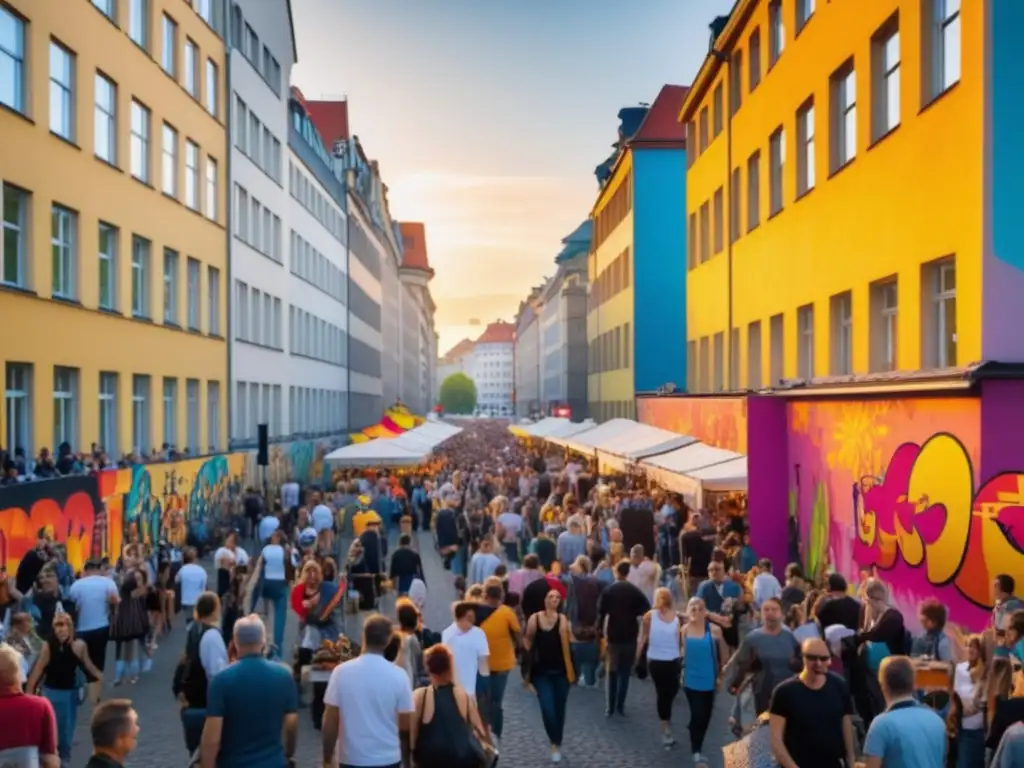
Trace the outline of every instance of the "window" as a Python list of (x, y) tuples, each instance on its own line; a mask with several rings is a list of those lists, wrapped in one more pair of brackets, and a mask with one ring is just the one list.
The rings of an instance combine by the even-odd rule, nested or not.
[(196, 99), (199, 95), (200, 91), (199, 74), (199, 55), (198, 46), (190, 39), (186, 39), (184, 50), (184, 86), (187, 92)]
[(283, 349), (281, 340), (282, 336), (282, 301), (278, 298), (273, 298), (272, 330), (271, 337), (269, 341), (270, 345), (278, 349)]
[(781, 313), (771, 317), (769, 323), (770, 347), (769, 386), (775, 386), (784, 379), (784, 317)]
[(187, 258), (187, 321), (189, 329), (200, 330), (201, 274), (201, 266), (199, 261), (193, 258)]
[(92, 0), (92, 4), (102, 13), (110, 19), (115, 20), (116, 15), (115, 6), (115, 0)]
[(961, 75), (961, 23), (960, 12), (961, 0), (932, 0), (931, 49), (931, 98), (934, 99), (959, 82)]
[(831, 348), (831, 367), (833, 375), (849, 375), (853, 373), (852, 301), (852, 293), (848, 291), (831, 297), (831, 329), (832, 333)]
[(720, 332), (714, 335), (713, 344), (713, 391), (720, 392), (724, 390), (724, 333)]
[(271, 241), (270, 254), (273, 259), (283, 264), (282, 243), (282, 227), (280, 218), (274, 214), (272, 217), (272, 237)]
[(696, 131), (696, 125), (695, 121), (690, 121), (687, 125), (686, 132), (687, 168), (691, 167), (698, 154), (696, 149), (698, 145), (698, 141)]
[(713, 97), (713, 137), (719, 136), (723, 130), (724, 114), (723, 82), (719, 82), (714, 90)]
[(700, 209), (700, 257), (701, 263), (706, 262), (710, 257), (710, 208), (708, 202), (704, 202)]
[(54, 367), (53, 398), (54, 434), (53, 444), (56, 448), (66, 441), (71, 446), (72, 450), (76, 450), (78, 446), (76, 430), (77, 422), (76, 394), (78, 370), (64, 367)]
[(932, 294), (931, 300), (933, 316), (931, 334), (934, 338), (933, 350), (926, 357), (932, 367), (939, 368), (951, 367), (957, 365), (956, 272), (955, 262), (952, 258), (925, 266), (931, 272), (929, 281)]
[(691, 270), (699, 264), (698, 243), (697, 235), (698, 229), (696, 213), (691, 213), (689, 219), (688, 248), (688, 265)]
[(218, 186), (218, 166), (216, 160), (208, 156), (206, 161), (205, 172), (205, 216), (212, 221), (217, 221), (218, 217), (218, 205), (219, 201)]
[(236, 215), (235, 219), (236, 223), (236, 236), (247, 243), (250, 239), (249, 232), (249, 200), (247, 192), (236, 184)]
[(206, 416), (208, 427), (208, 453), (214, 453), (218, 451), (220, 442), (220, 393), (219, 382), (213, 381), (207, 382), (207, 412)]
[(73, 100), (74, 78), (74, 55), (59, 44), (51, 41), (50, 46), (50, 131), (70, 141), (74, 140), (74, 104)]
[(708, 108), (707, 105), (700, 110), (699, 117), (699, 152), (702, 154), (707, 150), (709, 142), (709, 131)]
[(117, 251), (118, 231), (115, 227), (101, 222), (99, 226), (98, 237), (99, 293), (98, 304), (101, 309), (115, 310), (117, 306), (117, 293), (116, 289), (117, 265), (116, 255)]
[(770, 165), (770, 215), (774, 215), (780, 212), (784, 207), (783, 187), (785, 160), (785, 132), (781, 126), (769, 137)]
[(117, 455), (117, 405), (118, 373), (102, 372), (99, 375), (99, 445), (111, 456)]
[(759, 226), (759, 187), (760, 153), (758, 150), (747, 160), (747, 231), (751, 232)]
[(747, 362), (747, 386), (750, 390), (757, 391), (762, 388), (762, 355), (761, 322), (756, 321), (749, 324), (747, 335), (747, 345), (748, 349)]
[(783, 53), (785, 45), (785, 27), (781, 0), (772, 0), (769, 6), (769, 68), (774, 66)]
[(235, 422), (233, 432), (236, 439), (244, 440), (248, 438), (248, 411), (247, 404), (248, 396), (248, 386), (246, 382), (240, 381), (236, 383), (236, 398), (234, 416)]
[(178, 278), (178, 253), (165, 247), (164, 252), (163, 287), (164, 317), (165, 323), (177, 324)]
[(740, 389), (740, 328), (733, 328), (730, 333), (729, 353), (728, 384), (728, 390), (736, 392)]
[(248, 111), (245, 102), (235, 93), (235, 145), (244, 153), (248, 153)]
[(149, 168), (149, 153), (151, 116), (150, 110), (133, 100), (131, 107), (131, 133), (130, 152), (131, 172), (133, 176), (142, 181), (148, 183), (150, 179)]
[(149, 272), (151, 245), (149, 241), (133, 235), (132, 244), (132, 316), (147, 318), (150, 316), (149, 309)]
[(901, 60), (900, 37), (898, 17), (894, 17), (876, 34), (872, 41), (873, 98), (872, 140), (876, 141), (895, 129), (900, 124), (901, 114), (900, 104), (901, 92)]
[(149, 46), (149, 0), (129, 0), (129, 36), (135, 43), (144, 49), (148, 50)]
[(219, 14), (215, 15), (215, 5), (214, 0), (197, 0), (194, 4), (197, 14), (211, 27), (220, 31), (219, 26), (217, 23)]
[(734, 168), (732, 174), (730, 187), (729, 214), (730, 242), (736, 242), (741, 235), (741, 173), (739, 168)]
[(834, 137), (832, 143), (832, 171), (836, 172), (855, 158), (857, 139), (856, 112), (856, 74), (851, 60), (832, 75), (831, 80)]
[(176, 78), (177, 23), (165, 14), (162, 19), (162, 41), (161, 64), (165, 72), (171, 76)]
[(208, 282), (207, 289), (208, 293), (209, 311), (208, 333), (211, 335), (220, 335), (220, 274), (218, 269), (212, 266), (208, 268)]
[(760, 29), (755, 29), (751, 34), (749, 38), (748, 48), (749, 52), (748, 65), (748, 87), (750, 92), (753, 92), (759, 84), (761, 79), (761, 46)]
[(206, 77), (205, 104), (207, 111), (212, 115), (218, 117), (219, 89), (219, 67), (211, 60), (207, 59), (206, 63), (205, 72)]
[(77, 221), (75, 213), (62, 207), (53, 205), (51, 215), (52, 284), (52, 292), (54, 296), (69, 299), (76, 299), (76, 252), (75, 233)]
[(163, 442), (171, 447), (177, 446), (176, 433), (177, 399), (177, 378), (163, 378)]
[(133, 451), (138, 454), (147, 454), (152, 446), (150, 436), (150, 396), (151, 388), (150, 377), (146, 375), (133, 375), (132, 395), (132, 431)]
[(248, 301), (249, 291), (247, 283), (236, 281), (236, 314), (235, 337), (236, 339), (245, 341), (249, 339), (249, 324)]
[(713, 203), (713, 251), (716, 255), (724, 249), (724, 191), (721, 186), (714, 194)]
[(260, 47), (259, 39), (250, 25), (245, 23), (245, 38), (243, 50), (246, 56), (258, 70)]
[(897, 352), (898, 346), (898, 283), (896, 277), (872, 284), (870, 291), (871, 313), (870, 341), (871, 353), (870, 365), (873, 372), (889, 372), (897, 370), (898, 362)]
[(186, 403), (187, 407), (186, 422), (186, 448), (190, 455), (196, 455), (200, 453), (199, 443), (200, 421), (200, 384), (198, 380), (188, 379), (186, 383)]
[(186, 139), (185, 174), (185, 202), (187, 207), (193, 210), (199, 210), (200, 204), (200, 182), (199, 171), (200, 153), (198, 145)]
[(797, 197), (802, 196), (814, 188), (816, 179), (815, 172), (815, 111), (813, 101), (809, 101), (797, 112), (797, 142), (798, 146), (797, 167)]
[(798, 377), (808, 380), (814, 378), (814, 316), (813, 305), (806, 305), (797, 309)]
[(32, 366), (28, 364), (14, 363), (6, 363), (5, 382), (6, 444), (9, 450), (24, 448), (27, 455), (32, 455), (31, 432), (32, 411), (31, 406), (32, 378)]
[(116, 164), (116, 84), (97, 72), (94, 83), (95, 93), (94, 122), (95, 126), (94, 135), (94, 151), (96, 156), (110, 164)]
[(162, 132), (162, 157), (161, 180), (163, 193), (173, 197), (177, 197), (177, 148), (178, 136), (177, 131), (165, 123)]
[(2, 225), (3, 235), (0, 247), (2, 254), (2, 283), (23, 288), (28, 288), (27, 259), (27, 228), (29, 197), (28, 193), (4, 183), (2, 189), (3, 221)]
[(732, 54), (729, 63), (730, 90), (729, 94), (730, 114), (735, 115), (742, 105), (742, 82), (743, 60), (743, 50), (737, 49)]
[(0, 103), (18, 112), (26, 113), (25, 84), (25, 22), (4, 6), (0, 5)]
[(796, 7), (796, 33), (798, 34), (813, 14), (815, 10), (815, 0), (797, 0)]
[(699, 392), (706, 393), (710, 391), (710, 376), (711, 372), (709, 340), (706, 336), (699, 340), (698, 379), (697, 387)]

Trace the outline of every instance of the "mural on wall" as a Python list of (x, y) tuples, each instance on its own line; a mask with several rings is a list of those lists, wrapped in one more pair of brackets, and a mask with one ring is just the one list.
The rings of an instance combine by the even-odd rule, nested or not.
[(95, 554), (94, 537), (97, 527), (97, 519), (102, 508), (96, 477), (78, 476), (0, 487), (0, 565), (13, 575), (24, 555), (35, 547), (40, 530), (44, 530), (53, 541), (66, 547), (67, 558), (74, 568), (80, 569), (86, 560)]
[(892, 587), (894, 599), (908, 617), (916, 621), (916, 604), (928, 597), (938, 597), (949, 609), (952, 620), (977, 630), (989, 619), (992, 580), (998, 573), (1008, 573), (1024, 586), (1024, 470), (978, 479), (980, 443), (980, 404), (973, 398), (910, 398), (901, 400), (792, 402), (787, 405), (789, 422), (790, 510), (799, 521), (804, 566), (813, 573), (828, 565), (857, 582), (874, 571)]
[(747, 400), (745, 396), (735, 397), (673, 397), (645, 397), (636, 399), (637, 420), (642, 423), (668, 430), (678, 434), (690, 436), (709, 445), (747, 455)]
[[(345, 440), (328, 440), (301, 440), (270, 445), (268, 455), (267, 484), (273, 498), (276, 495), (280, 486), (291, 479), (303, 484), (313, 484), (328, 485), (332, 484), (332, 472), (329, 464), (324, 461), (324, 457), (332, 451), (346, 442)], [(245, 484), (258, 488), (262, 486), (262, 478), (256, 460), (256, 453), (247, 454)]]

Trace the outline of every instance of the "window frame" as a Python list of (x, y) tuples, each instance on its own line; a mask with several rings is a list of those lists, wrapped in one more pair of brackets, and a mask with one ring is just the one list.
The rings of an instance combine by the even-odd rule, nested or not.
[[(98, 224), (97, 258), (98, 262), (98, 289), (97, 304), (100, 309), (111, 311), (116, 311), (118, 306), (117, 283), (117, 254), (119, 239), (119, 228), (101, 220)], [(105, 252), (103, 246), (105, 234), (109, 252)], [(106, 263), (107, 279), (104, 281), (103, 268)], [(104, 300), (105, 288), (109, 299)]]
[(0, 4), (0, 23), (6, 15), (16, 30), (16, 50), (10, 50), (0, 45), (0, 56), (9, 58), (12, 63), (10, 68), (13, 75), (12, 88), (12, 103), (0, 97), (0, 103), (9, 108), (21, 114), (28, 115), (26, 96), (27, 87), (26, 80), (26, 65), (27, 31), (28, 21), (10, 7)]
[[(77, 217), (77, 213), (71, 209), (54, 202), (51, 206), (51, 217), (50, 240), (53, 269), (51, 283), (51, 293), (53, 297), (72, 301), (77, 300)], [(55, 226), (60, 231), (55, 233)], [(58, 264), (61, 270), (55, 269)], [(56, 249), (60, 249), (59, 257)]]
[[(30, 235), (29, 227), (31, 196), (26, 190), (4, 182), (0, 188), (0, 204), (2, 208), (0, 215), (0, 254), (2, 254), (2, 268), (0, 268), (0, 284), (22, 288), (29, 288), (28, 239)], [(13, 262), (17, 279), (12, 281), (7, 279), (8, 255), (7, 251), (8, 239), (8, 232), (16, 232), (17, 251)], [(9, 221), (7, 215), (7, 195), (17, 196), (17, 221)]]
[[(75, 98), (76, 70), (76, 56), (70, 49), (57, 40), (52, 38), (49, 42), (49, 71), (48, 75), (49, 91), (48, 111), (49, 115), (49, 128), (51, 133), (72, 143), (76, 140)], [(63, 57), (60, 62), (63, 71), (58, 75), (55, 71), (55, 55)], [(60, 110), (54, 110), (55, 102), (60, 104)]]

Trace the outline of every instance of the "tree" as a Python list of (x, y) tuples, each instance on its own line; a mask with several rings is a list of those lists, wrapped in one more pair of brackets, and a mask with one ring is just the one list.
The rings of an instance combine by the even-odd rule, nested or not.
[(439, 395), (440, 404), (446, 413), (453, 414), (472, 414), (476, 406), (477, 400), (477, 391), (474, 381), (464, 373), (458, 372), (448, 376), (441, 384)]

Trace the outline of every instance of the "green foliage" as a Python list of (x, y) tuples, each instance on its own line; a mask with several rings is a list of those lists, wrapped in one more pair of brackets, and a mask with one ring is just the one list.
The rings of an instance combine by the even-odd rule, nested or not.
[(442, 382), (439, 395), (440, 404), (447, 414), (472, 414), (476, 406), (477, 400), (477, 392), (475, 384), (466, 374), (459, 372), (450, 375)]

